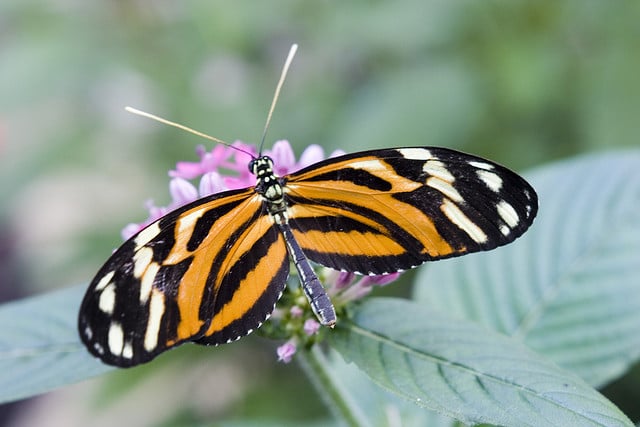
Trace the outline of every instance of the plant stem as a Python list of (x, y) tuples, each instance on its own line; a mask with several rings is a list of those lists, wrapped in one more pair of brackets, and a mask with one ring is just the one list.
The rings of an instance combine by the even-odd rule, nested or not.
[(310, 350), (301, 351), (296, 354), (296, 358), (318, 393), (335, 416), (349, 426), (358, 427), (370, 426), (370, 424), (362, 410), (332, 371), (330, 365), (329, 361), (318, 345), (313, 345)]

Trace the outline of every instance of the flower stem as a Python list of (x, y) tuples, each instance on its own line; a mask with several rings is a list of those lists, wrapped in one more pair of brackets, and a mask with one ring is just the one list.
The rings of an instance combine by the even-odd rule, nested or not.
[(344, 387), (331, 369), (330, 362), (318, 345), (313, 345), (310, 350), (301, 351), (296, 354), (296, 359), (299, 363), (319, 394), (336, 418), (340, 419), (349, 426), (358, 427), (369, 426), (370, 424), (362, 410), (352, 398), (350, 394)]

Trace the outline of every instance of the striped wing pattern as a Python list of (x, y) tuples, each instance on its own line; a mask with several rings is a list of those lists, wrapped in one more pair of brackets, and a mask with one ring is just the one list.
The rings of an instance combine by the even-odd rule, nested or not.
[(289, 176), (286, 183), (290, 220), (296, 238), (307, 256), (314, 261), (331, 268), (367, 274), (382, 274), (412, 268), (428, 261), (457, 256), (472, 252), (489, 250), (513, 241), (529, 227), (537, 211), (536, 193), (525, 180), (508, 169), (484, 159), (442, 148), (405, 148), (362, 152), (324, 161)]
[[(195, 201), (170, 213), (141, 231), (116, 250), (91, 282), (80, 309), (79, 330), (81, 338), (91, 353), (109, 364), (126, 367), (146, 362), (168, 349), (187, 341), (203, 344), (219, 344), (236, 340), (257, 328), (268, 318), (285, 287), (292, 254), (311, 304), (322, 289), (306, 258), (331, 268), (365, 274), (384, 274), (414, 267), (424, 262), (495, 248), (513, 241), (530, 226), (537, 212), (536, 194), (526, 181), (507, 169), (484, 159), (442, 148), (425, 147), (375, 150), (328, 159), (281, 178), (273, 176), (268, 162), (259, 162), (262, 168), (256, 187), (224, 192)], [(331, 313), (333, 308), (328, 300), (320, 305)]]
[(79, 327), (80, 336), (90, 352), (107, 363), (124, 367), (144, 363), (170, 347), (189, 340), (204, 344), (217, 344), (229, 342), (247, 334), (261, 325), (268, 318), (283, 290), (289, 271), (289, 262), (283, 238), (276, 230), (260, 199), (251, 188), (212, 195), (176, 210), (146, 228), (122, 245), (103, 266), (90, 285), (80, 308)]

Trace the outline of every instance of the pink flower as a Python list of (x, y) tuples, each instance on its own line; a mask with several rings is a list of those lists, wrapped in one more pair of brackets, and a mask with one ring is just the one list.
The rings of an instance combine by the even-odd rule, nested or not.
[(396, 280), (401, 274), (400, 272), (390, 273), (390, 274), (380, 275), (364, 276), (357, 280), (355, 275), (351, 273), (341, 273), (335, 276), (331, 282), (327, 281), (329, 295), (333, 297), (334, 300), (344, 304), (351, 301), (358, 300), (369, 294), (372, 290), (374, 286), (384, 286)]
[(297, 347), (294, 340), (289, 340), (284, 344), (278, 347), (277, 350), (278, 361), (285, 363), (290, 363), (293, 357), (297, 350)]
[(169, 207), (175, 209), (197, 199), (198, 197), (198, 191), (192, 183), (182, 178), (176, 177), (171, 180), (169, 186), (169, 191), (172, 197), (172, 201)]
[(305, 321), (303, 328), (304, 333), (308, 336), (311, 336), (316, 334), (321, 326), (319, 322), (312, 318), (310, 318)]
[(217, 172), (214, 171), (205, 173), (201, 178), (198, 191), (201, 196), (205, 196), (221, 192), (226, 190), (226, 186), (223, 177)]
[(300, 318), (304, 314), (304, 310), (299, 306), (297, 305), (295, 305), (290, 308), (290, 314), (292, 318)]
[(307, 147), (302, 153), (298, 162), (295, 161), (295, 156), (289, 142), (285, 140), (281, 140), (276, 142), (271, 150), (266, 150), (264, 155), (271, 157), (274, 162), (274, 171), (277, 176), (282, 176), (299, 170), (305, 167), (325, 159), (324, 152), (321, 146), (313, 144)]
[(176, 169), (169, 172), (169, 176), (187, 179), (192, 179), (210, 172), (218, 171), (220, 169), (226, 169), (240, 173), (248, 172), (246, 166), (256, 153), (256, 147), (237, 141), (230, 146), (216, 145), (210, 152), (206, 152), (205, 148), (200, 144), (196, 149), (196, 153), (200, 157), (200, 161), (194, 162), (181, 161), (176, 164)]
[[(196, 152), (199, 158), (198, 162), (178, 161), (174, 170), (169, 171), (169, 175), (172, 179), (169, 184), (169, 192), (171, 196), (171, 203), (165, 207), (157, 207), (151, 202), (146, 204), (149, 214), (146, 220), (138, 224), (128, 224), (122, 231), (122, 236), (126, 240), (171, 211), (200, 198), (224, 191), (249, 187), (255, 185), (256, 180), (248, 168), (249, 161), (257, 156), (257, 150), (255, 146), (236, 141), (231, 146), (217, 145), (208, 153), (202, 145), (196, 146)], [(274, 161), (275, 175), (282, 176), (324, 159), (324, 153), (319, 145), (312, 145), (306, 148), (297, 163), (290, 143), (284, 140), (276, 141), (271, 150), (266, 150), (264, 154), (270, 156)], [(197, 188), (191, 181), (198, 179), (199, 183)]]
[(397, 280), (401, 274), (400, 272), (391, 273), (382, 275), (368, 276), (363, 277), (360, 283), (361, 286), (366, 286), (373, 285), (384, 286)]
[(334, 284), (335, 289), (340, 290), (345, 288), (352, 284), (355, 280), (357, 276), (354, 273), (350, 272), (341, 272), (343, 271), (339, 272), (338, 276)]

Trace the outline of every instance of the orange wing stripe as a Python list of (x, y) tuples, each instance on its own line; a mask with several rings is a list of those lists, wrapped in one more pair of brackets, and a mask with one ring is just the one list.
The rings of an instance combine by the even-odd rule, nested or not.
[[(438, 232), (432, 219), (427, 216), (417, 208), (393, 198), (391, 193), (366, 193), (366, 187), (358, 187), (359, 191), (355, 193), (351, 188), (345, 189), (342, 182), (338, 181), (329, 182), (317, 182), (309, 183), (293, 182), (288, 185), (287, 190), (293, 195), (302, 199), (330, 200), (365, 206), (370, 210), (377, 212), (384, 212), (393, 223), (417, 239), (424, 246), (423, 253), (433, 257), (451, 254), (454, 250), (451, 246)], [(336, 208), (316, 205), (312, 211), (307, 205), (297, 204), (289, 208), (291, 218), (313, 216), (313, 210), (323, 210), (327, 213), (347, 216), (378, 229), (385, 229), (380, 225), (372, 220), (352, 212), (342, 210), (335, 212)], [(301, 246), (309, 248), (321, 243), (315, 240), (305, 245), (301, 245), (304, 238), (300, 237)], [(351, 255), (367, 255), (367, 253), (357, 252), (358, 247), (352, 247), (356, 252)], [(350, 183), (347, 187), (354, 187)], [(383, 245), (381, 249), (387, 246)]]
[[(182, 214), (176, 224), (175, 238), (176, 242), (167, 258), (163, 261), (163, 265), (179, 262), (190, 256), (195, 257), (180, 282), (176, 299), (180, 314), (180, 320), (177, 330), (177, 340), (187, 339), (200, 332), (206, 320), (199, 317), (202, 299), (214, 256), (221, 251), (235, 230), (234, 223), (243, 219), (238, 217), (245, 215), (248, 219), (262, 205), (257, 196), (247, 199), (247, 194), (243, 193), (232, 199), (226, 199), (225, 202), (230, 203), (238, 199), (246, 199), (243, 203), (233, 210), (234, 215), (224, 215), (215, 222), (206, 237), (194, 252), (190, 252), (187, 247), (195, 222), (206, 210), (200, 206)], [(216, 282), (216, 287), (219, 285), (221, 278), (227, 270), (222, 268)]]
[(294, 236), (303, 249), (308, 248), (321, 252), (334, 252), (337, 256), (344, 255), (387, 256), (396, 255), (400, 255), (406, 252), (403, 247), (393, 240), (383, 235), (371, 233), (363, 233), (354, 231), (346, 232), (334, 231), (336, 232), (324, 232), (315, 230), (306, 232), (301, 232), (294, 229)]
[(216, 313), (205, 335), (209, 336), (223, 329), (228, 326), (233, 322), (243, 317), (255, 304), (262, 294), (266, 292), (274, 272), (274, 266), (279, 266), (284, 258), (288, 256), (283, 238), (280, 234), (277, 241), (271, 245), (266, 255), (259, 260), (259, 261), (238, 286), (231, 301), (224, 305), (220, 311)]

